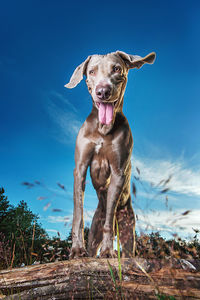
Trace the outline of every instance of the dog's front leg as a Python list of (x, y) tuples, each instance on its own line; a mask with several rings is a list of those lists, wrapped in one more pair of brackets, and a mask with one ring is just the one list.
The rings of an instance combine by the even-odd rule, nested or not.
[(103, 239), (100, 254), (101, 257), (115, 257), (115, 254), (113, 250), (114, 225), (114, 217), (117, 204), (119, 198), (122, 191), (126, 176), (123, 173), (119, 174), (113, 172), (111, 176), (111, 179), (110, 184), (108, 190), (107, 196), (106, 217), (104, 228)]
[(84, 230), (83, 209), (83, 205), (85, 186), (85, 181), (86, 177), (87, 169), (90, 163), (93, 152), (93, 145), (88, 139), (84, 137), (84, 127), (82, 127), (77, 138), (75, 154), (75, 163), (76, 165), (74, 171), (74, 210), (73, 214), (72, 237), (72, 247), (71, 251), (70, 258), (85, 256), (87, 255), (85, 248), (84, 241)]

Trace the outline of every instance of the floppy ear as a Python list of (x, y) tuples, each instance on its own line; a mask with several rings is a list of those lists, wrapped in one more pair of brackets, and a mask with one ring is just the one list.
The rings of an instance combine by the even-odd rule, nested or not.
[(87, 65), (91, 57), (92, 56), (88, 56), (88, 58), (76, 68), (71, 77), (69, 83), (68, 83), (64, 86), (67, 88), (73, 88), (77, 86), (83, 78), (83, 76), (86, 72)]
[(142, 58), (142, 57), (135, 55), (130, 55), (124, 52), (120, 51), (116, 51), (117, 54), (124, 60), (127, 65), (129, 69), (135, 68), (139, 68), (138, 69), (144, 65), (145, 63), (152, 64), (154, 63), (156, 56), (155, 52), (153, 52)]

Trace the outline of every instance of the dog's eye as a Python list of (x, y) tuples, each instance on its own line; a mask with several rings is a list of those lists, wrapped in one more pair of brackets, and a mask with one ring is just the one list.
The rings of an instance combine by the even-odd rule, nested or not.
[(89, 74), (94, 76), (95, 75), (95, 71), (93, 70), (91, 70), (90, 69)]
[(119, 66), (114, 66), (113, 69), (114, 72), (117, 73), (121, 73), (121, 67)]

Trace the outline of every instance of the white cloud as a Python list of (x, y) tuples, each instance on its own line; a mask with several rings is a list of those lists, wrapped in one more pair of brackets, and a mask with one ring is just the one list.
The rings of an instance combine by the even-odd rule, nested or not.
[(59, 232), (57, 230), (53, 229), (46, 229), (47, 232), (55, 233)]
[[(48, 216), (47, 221), (51, 223), (60, 223), (71, 222), (73, 218), (73, 214), (69, 214), (71, 215), (59, 216), (51, 216), (53, 215)], [(90, 210), (84, 209), (84, 221), (91, 222), (94, 214), (95, 210)]]
[(82, 124), (79, 119), (76, 108), (61, 94), (54, 91), (54, 92), (49, 93), (47, 96), (48, 102), (46, 108), (47, 111), (51, 118), (57, 126), (57, 129), (54, 135), (56, 139), (63, 143), (67, 143), (67, 144), (72, 141), (74, 141), (80, 128)]
[(165, 180), (172, 176), (167, 186), (171, 191), (182, 194), (186, 194), (190, 196), (200, 196), (200, 170), (193, 170), (192, 168), (188, 168), (183, 160), (173, 162), (169, 160), (160, 160), (162, 159), (157, 160), (155, 159), (141, 158), (134, 156), (132, 160), (133, 170), (134, 174), (137, 175), (136, 166), (140, 171), (140, 176), (143, 181), (150, 183), (154, 185), (158, 185), (161, 180)]
[(55, 99), (57, 99), (63, 103), (64, 105), (68, 107), (68, 109), (72, 110), (73, 112), (77, 113), (77, 110), (71, 102), (61, 94), (55, 91), (51, 91), (48, 96), (51, 99), (55, 101)]
[[(47, 217), (47, 222), (52, 223), (61, 223), (65, 224), (66, 223), (71, 224), (73, 219), (73, 214), (69, 214), (69, 215), (62, 216), (58, 216), (50, 215)], [(84, 222), (91, 223), (93, 216), (95, 212), (95, 210), (90, 210), (84, 209)]]
[(64, 223), (72, 221), (72, 215), (68, 216), (50, 216), (52, 215), (48, 216), (47, 221), (50, 223)]

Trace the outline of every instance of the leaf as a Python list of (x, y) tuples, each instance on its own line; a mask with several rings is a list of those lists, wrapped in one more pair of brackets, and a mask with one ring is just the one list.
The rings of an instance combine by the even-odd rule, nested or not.
[(169, 191), (171, 189), (168, 188), (163, 189), (160, 193), (165, 193)]
[(138, 167), (136, 167), (137, 172), (140, 176), (140, 171)]
[(51, 206), (51, 202), (49, 202), (44, 206), (43, 210), (45, 211)]
[(184, 216), (190, 213), (191, 211), (192, 210), (188, 210), (183, 213), (181, 214)]
[(164, 180), (162, 180), (158, 183), (158, 187), (159, 186), (164, 183)]
[(22, 185), (27, 186), (29, 188), (35, 187), (34, 186), (34, 184), (27, 182), (22, 182)]
[(164, 181), (163, 185), (165, 186), (168, 182), (169, 184), (170, 179), (171, 181), (172, 175), (169, 175), (168, 179), (165, 181)]
[(135, 197), (136, 197), (136, 192), (137, 192), (135, 183), (133, 181), (132, 186), (132, 191)]
[(35, 180), (35, 182), (34, 180), (35, 184), (40, 185), (41, 183), (39, 181)]
[(168, 209), (168, 196), (166, 196), (165, 203), (165, 204)]
[(200, 233), (200, 230), (193, 228), (192, 228), (195, 233)]
[(57, 184), (61, 189), (65, 190), (65, 186), (58, 182)]
[(47, 199), (47, 197), (41, 196), (40, 196), (36, 198), (38, 199), (36, 200), (41, 200), (39, 201), (46, 199)]

